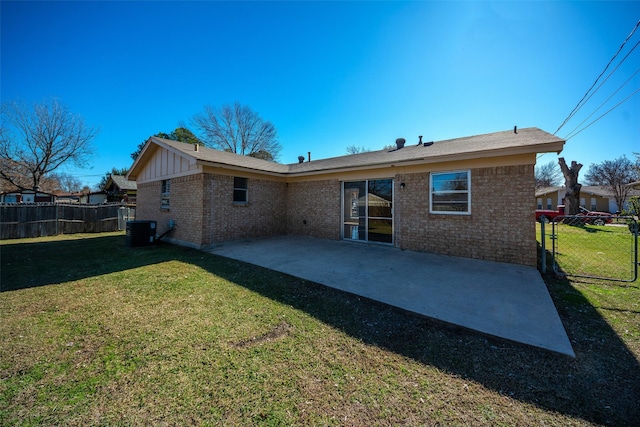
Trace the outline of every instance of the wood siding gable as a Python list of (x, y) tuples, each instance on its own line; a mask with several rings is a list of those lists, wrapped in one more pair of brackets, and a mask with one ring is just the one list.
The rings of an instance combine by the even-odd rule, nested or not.
[(168, 149), (163, 147), (159, 147), (152, 155), (150, 159), (145, 164), (137, 178), (138, 183), (154, 181), (161, 179), (169, 179), (174, 177), (185, 176), (202, 172), (202, 167), (196, 164), (196, 159), (189, 157), (178, 151)]

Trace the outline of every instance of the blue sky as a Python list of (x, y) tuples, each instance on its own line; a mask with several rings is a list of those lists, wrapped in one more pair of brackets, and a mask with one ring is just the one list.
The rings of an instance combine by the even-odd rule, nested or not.
[[(291, 164), (310, 150), (314, 159), (343, 155), (350, 144), (377, 150), (403, 136), (410, 144), (423, 134), (425, 142), (531, 126), (553, 133), (579, 101), (640, 19), (640, 2), (151, 2), (21, 2), (1, 1), (1, 101), (19, 100), (32, 102), (55, 96), (101, 132), (94, 142), (97, 152), (88, 169), (66, 169), (92, 187), (107, 170), (131, 166), (130, 152), (151, 135), (185, 125), (195, 131), (189, 120), (207, 104), (219, 105), (237, 102), (248, 105), (276, 126), (283, 149), (278, 160)], [(563, 157), (588, 165), (640, 151), (640, 92), (566, 143)], [(640, 68), (640, 45), (573, 119), (557, 133), (564, 138)], [(586, 123), (594, 119), (640, 88), (640, 72)], [(639, 28), (610, 69), (640, 40)], [(537, 162), (556, 161), (556, 154), (543, 155)]]

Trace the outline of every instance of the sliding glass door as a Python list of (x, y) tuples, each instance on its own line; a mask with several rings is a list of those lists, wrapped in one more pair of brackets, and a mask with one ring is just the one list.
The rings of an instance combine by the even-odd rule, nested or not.
[(393, 179), (388, 179), (343, 182), (343, 239), (367, 241), (393, 244)]

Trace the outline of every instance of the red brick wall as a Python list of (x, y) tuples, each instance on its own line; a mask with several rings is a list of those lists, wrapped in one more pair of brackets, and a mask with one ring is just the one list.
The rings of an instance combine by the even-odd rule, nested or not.
[(161, 181), (157, 181), (138, 185), (138, 191), (136, 213), (136, 219), (147, 220), (155, 220), (157, 224), (157, 235), (164, 233), (169, 227), (169, 220), (173, 219), (176, 225), (175, 230), (167, 235), (167, 239), (178, 241), (183, 244), (198, 247), (202, 246), (203, 223), (203, 174), (171, 178), (170, 201), (169, 209), (161, 209)]
[(288, 191), (287, 204), (288, 208), (287, 217), (287, 234), (306, 235), (320, 238), (333, 239), (340, 239), (340, 229), (341, 225), (340, 214), (341, 184), (338, 179), (307, 182), (294, 182), (288, 184)]
[[(532, 212), (535, 210), (533, 182), (533, 165), (512, 166), (471, 169), (471, 215), (442, 215), (429, 213), (429, 173), (404, 174), (396, 176), (395, 187), (395, 234), (397, 246), (407, 250), (427, 251), (442, 254), (536, 266), (535, 224)], [(400, 188), (400, 182), (405, 182), (405, 189)]]
[[(176, 220), (177, 228), (167, 236), (181, 243), (199, 247), (232, 240), (287, 234), (307, 235), (320, 238), (340, 239), (341, 219), (340, 215), (341, 185), (338, 179), (287, 183), (263, 179), (249, 178), (249, 204), (233, 203), (233, 176), (205, 174), (172, 179), (169, 211), (160, 209), (161, 181), (138, 185), (137, 218), (158, 221), (158, 235), (168, 228), (169, 219)], [(396, 246), (404, 249), (536, 266), (535, 224), (532, 213), (535, 208), (533, 181), (533, 165), (471, 169), (471, 215), (435, 215), (429, 213), (429, 172), (400, 174), (395, 177), (394, 221)], [(400, 189), (400, 183), (405, 183), (405, 189)]]
[(234, 177), (223, 175), (207, 175), (207, 204), (205, 208), (207, 220), (211, 225), (211, 233), (206, 239), (206, 244), (217, 243), (226, 241), (286, 234), (286, 222), (287, 202), (286, 198), (287, 184), (282, 182), (252, 178), (248, 178), (248, 203), (233, 203), (233, 191)]

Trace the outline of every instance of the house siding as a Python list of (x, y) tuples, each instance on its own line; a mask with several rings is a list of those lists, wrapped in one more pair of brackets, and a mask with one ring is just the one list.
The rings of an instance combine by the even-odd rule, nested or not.
[(208, 203), (205, 208), (207, 219), (210, 225), (210, 234), (203, 244), (216, 244), (226, 241), (286, 234), (287, 190), (287, 184), (283, 182), (253, 178), (248, 178), (248, 203), (233, 203), (233, 196), (234, 176), (207, 174), (207, 199)]
[(203, 194), (203, 174), (198, 174), (181, 177), (171, 178), (170, 201), (169, 209), (161, 209), (161, 180), (138, 185), (138, 204), (136, 210), (136, 218), (143, 220), (153, 220), (157, 222), (157, 234), (160, 235), (169, 229), (169, 221), (174, 220), (176, 225), (175, 230), (168, 235), (167, 239), (192, 246), (200, 247), (202, 243), (203, 227)]
[(335, 179), (330, 180), (295, 182), (289, 183), (287, 201), (288, 208), (287, 217), (287, 233), (329, 239), (341, 239), (340, 229), (341, 225), (340, 216), (341, 185), (339, 180)]
[[(193, 175), (171, 178), (170, 209), (161, 209), (161, 180), (139, 184), (137, 218), (157, 221), (158, 235), (167, 230), (170, 218), (176, 222), (176, 229), (164, 239), (177, 243), (195, 247), (202, 247), (234, 240), (289, 234), (303, 235), (336, 240), (341, 239), (341, 181), (337, 179), (287, 182), (249, 177), (247, 204), (233, 203), (233, 175), (199, 173)], [(471, 215), (441, 215), (429, 213), (429, 172), (396, 174), (394, 178), (394, 245), (402, 249), (536, 266), (535, 225), (532, 214), (535, 209), (533, 182), (533, 165), (520, 165), (471, 169)]]
[[(397, 175), (395, 182), (395, 230), (396, 246), (408, 250), (425, 251), (449, 255), (536, 266), (535, 228), (532, 213), (535, 209), (535, 201), (533, 197), (533, 165), (522, 165), (471, 169), (471, 215), (441, 215), (429, 213), (429, 172)], [(405, 183), (404, 190), (399, 187), (401, 182)]]

